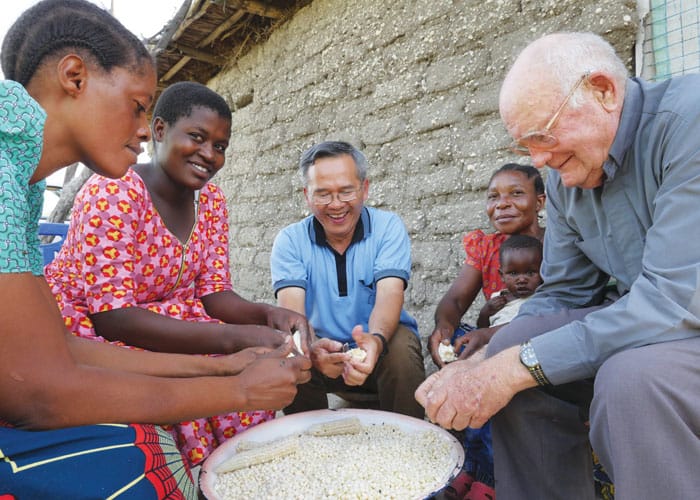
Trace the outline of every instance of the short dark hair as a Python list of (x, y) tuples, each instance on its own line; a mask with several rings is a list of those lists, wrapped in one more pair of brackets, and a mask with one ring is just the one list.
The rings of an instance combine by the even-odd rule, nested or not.
[(107, 11), (86, 0), (43, 0), (23, 12), (10, 28), (3, 41), (0, 59), (5, 77), (26, 86), (30, 81), (44, 60), (52, 56), (62, 56), (72, 51), (88, 57), (107, 72), (116, 67), (130, 68), (139, 71), (145, 59), (155, 68), (153, 59), (142, 42)]
[(536, 194), (540, 195), (545, 193), (545, 189), (543, 180), (538, 169), (530, 165), (525, 165), (514, 163), (507, 163), (498, 168), (491, 176), (489, 180), (489, 186), (493, 179), (499, 174), (505, 172), (519, 172), (525, 175), (528, 179), (532, 179), (533, 181)]
[(299, 172), (304, 186), (308, 186), (308, 170), (318, 159), (332, 157), (337, 157), (343, 155), (348, 155), (352, 157), (356, 167), (357, 175), (360, 181), (364, 181), (367, 177), (367, 173), (368, 163), (364, 154), (352, 145), (346, 142), (338, 141), (327, 141), (315, 145), (306, 150), (302, 155), (299, 165)]
[(183, 117), (190, 116), (194, 107), (202, 107), (210, 109), (229, 122), (232, 120), (232, 111), (222, 96), (205, 85), (196, 82), (182, 81), (169, 86), (160, 94), (153, 111), (153, 120), (159, 118), (169, 125), (173, 124)]
[(543, 250), (543, 246), (540, 240), (532, 236), (521, 234), (513, 234), (500, 245), (499, 252), (499, 262), (502, 267), (503, 264), (504, 254), (510, 251), (524, 249), (534, 249), (541, 257)]

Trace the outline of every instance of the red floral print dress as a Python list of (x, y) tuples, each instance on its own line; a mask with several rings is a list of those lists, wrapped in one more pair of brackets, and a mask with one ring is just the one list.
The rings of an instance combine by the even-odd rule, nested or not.
[(475, 230), (466, 234), (463, 238), (463, 244), (466, 254), (465, 263), (482, 272), (482, 288), (484, 295), (487, 300), (495, 293), (505, 288), (499, 273), (499, 252), (500, 246), (510, 235), (499, 233), (486, 234), (481, 230)]

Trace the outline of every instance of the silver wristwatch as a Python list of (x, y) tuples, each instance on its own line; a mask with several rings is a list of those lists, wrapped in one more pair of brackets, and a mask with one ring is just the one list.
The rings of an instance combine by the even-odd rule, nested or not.
[(526, 341), (521, 344), (520, 349), (520, 361), (529, 371), (539, 386), (548, 385), (550, 383), (543, 371), (530, 341)]

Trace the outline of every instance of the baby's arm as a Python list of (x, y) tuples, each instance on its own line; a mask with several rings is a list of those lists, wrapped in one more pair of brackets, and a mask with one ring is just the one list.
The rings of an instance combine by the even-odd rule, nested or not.
[(504, 294), (499, 294), (491, 297), (484, 305), (481, 309), (479, 315), (477, 322), (477, 328), (486, 328), (490, 326), (490, 317), (502, 309), (508, 301)]

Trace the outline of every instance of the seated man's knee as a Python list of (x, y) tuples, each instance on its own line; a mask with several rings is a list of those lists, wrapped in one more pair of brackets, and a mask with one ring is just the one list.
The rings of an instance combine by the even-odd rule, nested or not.
[(654, 354), (652, 346), (648, 346), (628, 350), (615, 354), (605, 361), (596, 374), (592, 407), (606, 406), (610, 403), (622, 411), (630, 405), (636, 405), (642, 400), (649, 400), (656, 391), (655, 387), (659, 382), (658, 378), (648, 375), (662, 372), (664, 366), (659, 366), (659, 361)]
[(517, 325), (510, 324), (506, 325), (496, 332), (490, 340), (487, 346), (486, 356), (489, 357), (494, 355), (514, 345), (519, 344), (512, 337), (517, 334)]
[(389, 356), (397, 355), (404, 359), (408, 356), (411, 358), (422, 358), (422, 346), (419, 338), (413, 331), (401, 325), (399, 326), (390, 340), (388, 346)]
[(591, 311), (601, 308), (599, 307), (582, 309), (561, 309), (553, 313), (545, 315), (520, 317), (498, 330), (489, 343), (487, 352), (487, 356), (492, 356), (503, 350), (522, 343), (546, 332), (553, 330), (571, 322), (582, 318)]
[(425, 376), (423, 355), (421, 342), (417, 335), (411, 330), (400, 324), (388, 344), (388, 353), (377, 366), (379, 370), (379, 377), (388, 376), (395, 377), (399, 380), (404, 380), (411, 386), (415, 380), (419, 383)]
[(656, 406), (664, 404), (656, 397), (660, 394), (658, 377), (649, 375), (661, 373), (662, 368), (654, 358), (653, 349), (642, 347), (617, 353), (604, 362), (596, 374), (594, 385), (594, 393), (590, 408), (590, 442), (609, 471), (614, 473), (610, 446), (616, 437), (619, 443), (627, 440), (623, 437), (630, 433), (643, 435), (649, 431), (650, 419), (644, 417), (653, 413)]
[(504, 326), (496, 332), (489, 342), (487, 349), (487, 356), (492, 356), (512, 346), (519, 345), (523, 342), (530, 339), (546, 330), (547, 318), (538, 316), (533, 317), (529, 317), (519, 318)]

